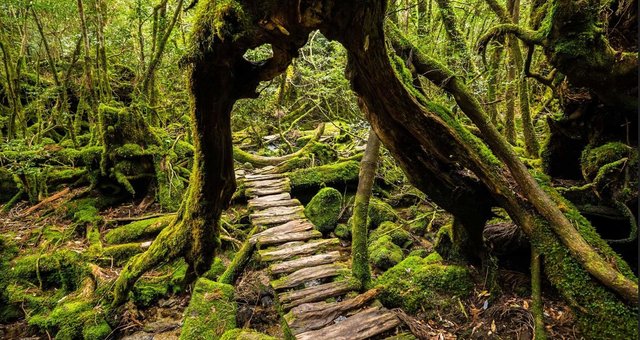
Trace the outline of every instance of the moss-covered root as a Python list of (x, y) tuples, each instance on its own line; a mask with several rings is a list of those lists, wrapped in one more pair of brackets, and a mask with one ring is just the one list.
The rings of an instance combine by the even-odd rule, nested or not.
[(536, 340), (547, 340), (544, 324), (543, 306), (541, 294), (541, 289), (540, 254), (535, 247), (531, 247), (531, 284), (532, 306), (532, 312), (534, 319), (534, 332)]
[(113, 229), (106, 233), (104, 238), (107, 244), (119, 244), (133, 242), (148, 237), (152, 237), (156, 235), (175, 219), (175, 215), (167, 215), (133, 222), (123, 226)]
[(257, 231), (259, 227), (254, 227), (250, 232), (242, 246), (238, 252), (237, 252), (232, 261), (226, 269), (220, 276), (218, 279), (218, 282), (226, 284), (233, 284), (235, 280), (238, 276), (246, 263), (251, 256), (255, 248), (255, 244), (252, 239), (252, 237)]
[(234, 299), (234, 290), (233, 286), (212, 281), (201, 277), (196, 283), (193, 292), (189, 305), (185, 313), (184, 325), (181, 334), (180, 339), (210, 339), (214, 340), (219, 339), (228, 330), (236, 328), (236, 317), (237, 305)]

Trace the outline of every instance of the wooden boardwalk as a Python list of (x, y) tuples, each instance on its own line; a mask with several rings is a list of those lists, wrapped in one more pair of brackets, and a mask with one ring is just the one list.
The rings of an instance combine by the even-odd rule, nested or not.
[(297, 339), (367, 339), (379, 336), (399, 326), (401, 322), (393, 312), (386, 309), (375, 301), (376, 289), (357, 295), (359, 285), (351, 275), (349, 251), (341, 250), (338, 238), (325, 238), (304, 215), (304, 208), (297, 199), (291, 197), (289, 179), (281, 174), (268, 174), (261, 169), (253, 173), (244, 175), (245, 184), (251, 222), (255, 226), (259, 226), (263, 231), (253, 236), (251, 241), (255, 243), (258, 250), (258, 259), (269, 269), (270, 283), (275, 292), (279, 304), (285, 314), (284, 318), (292, 334)]

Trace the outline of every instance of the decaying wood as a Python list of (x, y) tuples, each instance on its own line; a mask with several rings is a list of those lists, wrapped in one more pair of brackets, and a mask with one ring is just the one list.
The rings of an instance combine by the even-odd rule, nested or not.
[(249, 208), (252, 208), (252, 205), (268, 203), (268, 202), (284, 200), (291, 200), (291, 198), (290, 193), (286, 192), (272, 195), (258, 197), (248, 200)]
[(295, 336), (296, 339), (301, 340), (327, 339), (340, 340), (355, 340), (366, 339), (391, 329), (399, 325), (400, 321), (393, 312), (377, 307), (371, 307), (352, 316), (341, 322), (320, 329), (299, 334)]
[(292, 288), (309, 281), (314, 280), (336, 276), (345, 268), (343, 265), (337, 264), (327, 264), (313, 267), (300, 269), (271, 283), (272, 287), (277, 290), (288, 288)]
[(339, 251), (331, 251), (333, 252), (319, 254), (288, 261), (275, 264), (271, 265), (269, 268), (270, 273), (272, 274), (290, 273), (302, 268), (316, 266), (324, 264), (334, 263), (340, 259), (341, 255)]
[(250, 188), (246, 189), (245, 194), (246, 196), (250, 197), (254, 197), (272, 195), (290, 191), (290, 185), (286, 184), (288, 185), (284, 185), (276, 187), (277, 186), (271, 187), (262, 187)]
[(251, 219), (259, 218), (279, 216), (286, 215), (303, 212), (304, 208), (300, 205), (296, 206), (286, 207), (275, 207), (269, 208), (250, 214)]
[(289, 221), (294, 220), (300, 219), (304, 217), (304, 212), (301, 210), (290, 213), (281, 215), (269, 216), (256, 216), (250, 215), (251, 220), (254, 225), (271, 225), (284, 223)]
[(265, 236), (271, 236), (283, 233), (293, 233), (307, 231), (313, 229), (314, 227), (312, 224), (305, 220), (297, 219), (298, 220), (293, 220), (278, 226), (267, 229), (263, 232), (259, 233), (252, 237), (252, 242), (257, 242), (257, 238)]
[(336, 281), (311, 287), (289, 292), (286, 292), (279, 294), (279, 299), (285, 310), (306, 303), (314, 302), (341, 295), (358, 288), (357, 282), (353, 280), (345, 280), (341, 281)]
[(318, 251), (330, 248), (339, 244), (339, 240), (335, 237), (330, 239), (324, 239), (316, 241), (311, 241), (306, 243), (293, 245), (294, 244), (286, 243), (275, 249), (260, 250), (258, 253), (261, 261), (273, 261), (289, 259), (295, 256), (310, 255), (315, 253)]
[(307, 231), (292, 233), (291, 232), (275, 235), (270, 235), (258, 237), (257, 242), (258, 246), (267, 245), (279, 244), (294, 241), (305, 241), (313, 239), (322, 237), (322, 232), (315, 230)]
[[(248, 207), (249, 209), (255, 211), (275, 207), (280, 207), (299, 206), (301, 205), (300, 201), (296, 199), (287, 199), (285, 200), (275, 200), (267, 201), (249, 202)], [(271, 197), (269, 196), (261, 196), (264, 197)], [(277, 195), (271, 195), (274, 196), (279, 196)]]
[(285, 175), (281, 174), (247, 174), (243, 177), (248, 181), (267, 180), (272, 179), (276, 179), (285, 177)]
[(362, 307), (368, 303), (380, 293), (380, 289), (372, 289), (353, 298), (339, 302), (333, 302), (329, 303), (325, 302), (309, 303), (303, 304), (293, 308), (285, 317), (290, 328), (294, 335), (318, 329), (330, 324), (339, 316), (349, 311)]

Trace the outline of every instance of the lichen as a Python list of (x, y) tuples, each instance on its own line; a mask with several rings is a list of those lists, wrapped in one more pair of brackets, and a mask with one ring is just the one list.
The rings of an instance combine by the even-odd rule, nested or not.
[(332, 231), (336, 226), (336, 224), (340, 216), (342, 205), (342, 196), (339, 191), (331, 187), (327, 187), (320, 190), (310, 201), (305, 208), (304, 212), (307, 218), (315, 225), (317, 229), (324, 233)]

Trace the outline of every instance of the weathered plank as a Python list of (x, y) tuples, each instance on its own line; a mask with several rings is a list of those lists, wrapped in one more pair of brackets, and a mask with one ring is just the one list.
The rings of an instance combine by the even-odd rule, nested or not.
[(315, 266), (325, 264), (333, 263), (337, 261), (342, 257), (339, 251), (331, 251), (333, 252), (324, 253), (301, 258), (279, 263), (273, 264), (269, 267), (269, 271), (273, 276), (273, 274), (290, 273), (302, 268)]
[(285, 260), (295, 256), (310, 255), (322, 250), (328, 249), (339, 244), (339, 240), (335, 237), (330, 239), (325, 239), (310, 241), (300, 244), (292, 244), (286, 243), (274, 249), (267, 249), (258, 251), (260, 260), (264, 262), (269, 261)]
[(245, 195), (249, 197), (254, 197), (270, 195), (277, 194), (290, 191), (290, 184), (284, 184), (280, 186), (267, 187), (263, 187), (247, 188), (245, 191)]
[(303, 206), (299, 205), (298, 206), (280, 207), (273, 207), (258, 211), (250, 214), (250, 218), (254, 219), (257, 218), (272, 217), (276, 216), (287, 215), (295, 213), (300, 213), (304, 211)]
[(332, 339), (335, 340), (357, 340), (366, 339), (397, 327), (401, 322), (393, 312), (377, 307), (371, 307), (356, 314), (339, 323), (332, 324), (320, 329), (302, 333), (296, 335), (295, 338), (299, 340)]
[(296, 233), (311, 230), (315, 227), (309, 221), (301, 219), (297, 219), (288, 222), (265, 230), (255, 235), (251, 238), (251, 242), (256, 243), (258, 237), (265, 236), (269, 236), (281, 234), (286, 233)]
[(363, 307), (379, 294), (380, 289), (372, 289), (353, 298), (337, 302), (333, 302), (329, 303), (325, 302), (309, 303), (303, 304), (293, 308), (285, 317), (288, 324), (294, 335), (305, 332), (318, 329), (330, 324), (339, 316), (349, 311)]
[(305, 268), (300, 269), (288, 275), (271, 282), (272, 287), (277, 290), (295, 287), (309, 281), (314, 280), (331, 277), (339, 275), (341, 270), (346, 268), (342, 265), (338, 264), (326, 264), (313, 267)]
[[(273, 207), (280, 207), (297, 206), (301, 206), (300, 200), (295, 199), (289, 199), (285, 200), (278, 200), (258, 202), (254, 202), (248, 201), (248, 208), (254, 211), (265, 209)], [(265, 197), (270, 197), (268, 196), (262, 196), (258, 198)], [(272, 195), (275, 196), (277, 195)]]
[(264, 245), (268, 245), (279, 244), (294, 241), (305, 241), (313, 239), (322, 237), (322, 232), (315, 230), (311, 230), (309, 231), (297, 232), (293, 233), (291, 232), (275, 235), (270, 235), (262, 236), (257, 238), (257, 244), (260, 246)]
[(286, 310), (299, 305), (306, 303), (321, 301), (325, 299), (342, 295), (350, 291), (358, 288), (358, 283), (354, 280), (344, 280), (342, 281), (336, 281), (328, 283), (293, 291), (280, 293), (278, 297), (284, 308)]
[(258, 197), (251, 199), (248, 202), (249, 204), (254, 203), (260, 203), (273, 201), (286, 200), (290, 200), (291, 196), (289, 192), (285, 192), (283, 193)]
[(270, 179), (258, 180), (245, 180), (245, 185), (247, 188), (268, 187), (275, 187), (290, 184), (290, 182), (289, 178), (285, 177), (283, 178)]
[(244, 178), (248, 181), (264, 180), (273, 179), (283, 178), (286, 176), (282, 174), (245, 174)]
[(265, 226), (285, 223), (293, 220), (297, 220), (305, 217), (303, 211), (301, 210), (292, 213), (280, 215), (272, 216), (261, 216), (255, 217), (250, 215), (251, 220), (254, 225), (261, 225)]

